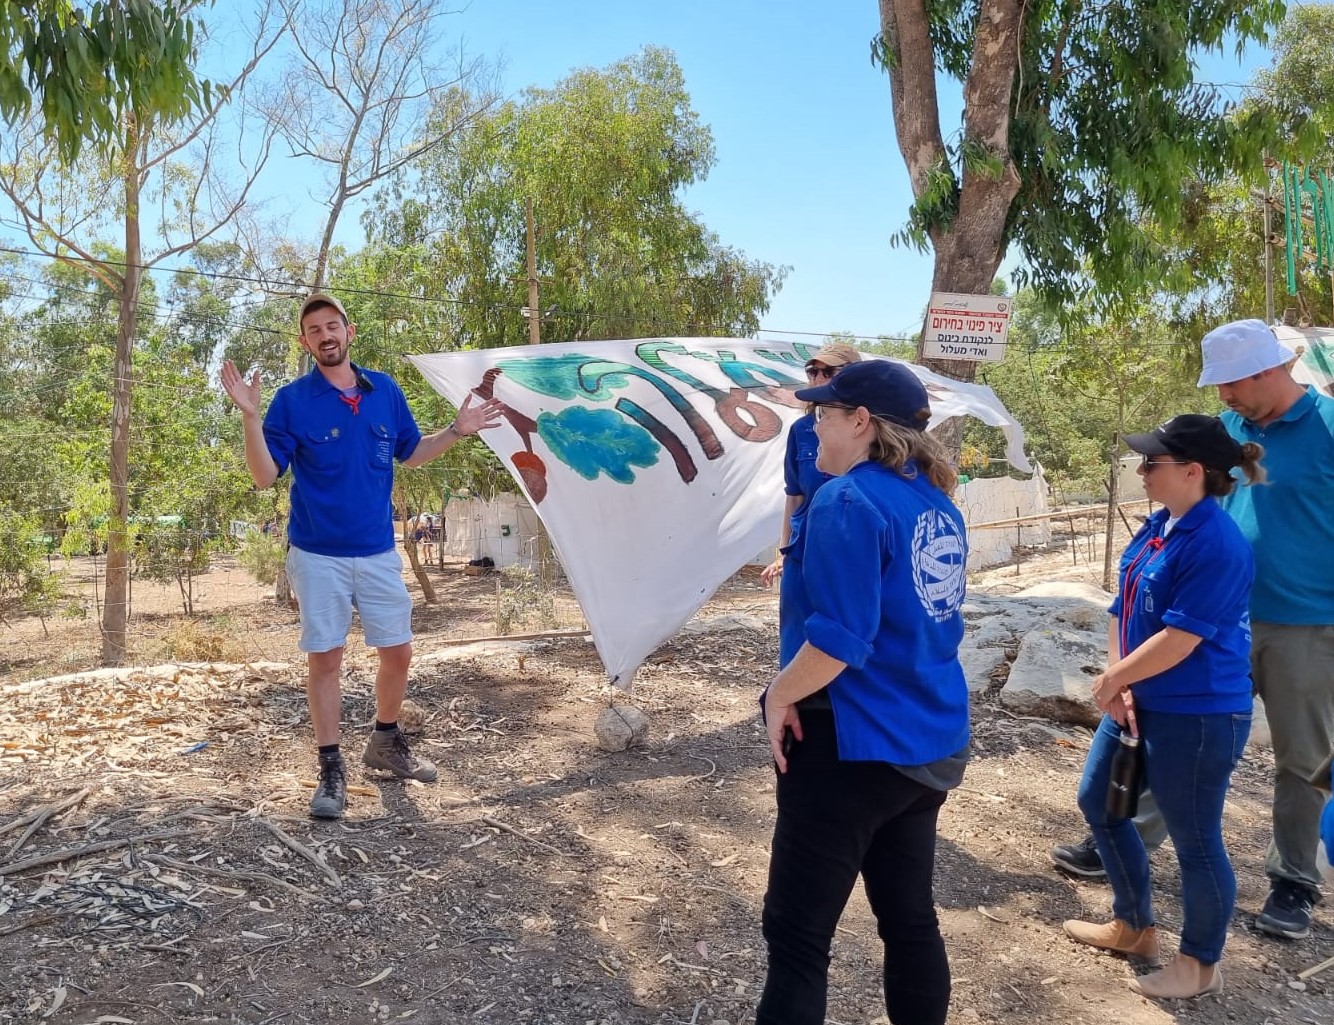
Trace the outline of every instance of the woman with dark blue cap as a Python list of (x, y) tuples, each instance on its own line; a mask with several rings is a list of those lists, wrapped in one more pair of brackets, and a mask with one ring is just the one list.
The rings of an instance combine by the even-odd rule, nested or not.
[(1173, 418), (1152, 432), (1128, 436), (1125, 443), (1144, 456), (1139, 470), (1147, 497), (1162, 504), (1132, 539), (1121, 558), (1118, 595), (1109, 609), (1108, 668), (1093, 681), (1093, 697), (1106, 714), (1092, 741), (1077, 796), (1113, 890), (1112, 922), (1066, 921), (1063, 929), (1076, 941), (1153, 963), (1160, 955), (1153, 911), (1148, 856), (1131, 820), (1109, 804), (1109, 786), (1123, 730), (1138, 738), (1143, 760), (1143, 784), (1153, 791), (1175, 849), (1181, 873), (1182, 925), (1179, 953), (1164, 969), (1130, 981), (1133, 990), (1155, 998), (1190, 998), (1222, 990), (1223, 980), (1219, 966), (1236, 895), (1235, 877), (1222, 839), (1223, 806), (1230, 779), (1250, 732), (1252, 701), (1248, 604), (1255, 569), (1251, 545), (1216, 500), (1237, 486), (1231, 472), (1239, 466), (1252, 485), (1265, 479), (1257, 461), (1264, 452), (1256, 443), (1239, 444), (1216, 417), (1188, 414)]
[(877, 359), (848, 366), (825, 385), (797, 391), (796, 398), (814, 403), (819, 469), (836, 477), (816, 492), (784, 567), (784, 589), (792, 598), (780, 626), (780, 671), (761, 699), (777, 773), (777, 816), (762, 920), (770, 963), (757, 1015), (758, 1025), (819, 1025), (824, 1022), (830, 949), (835, 928), (859, 875), (862, 879), (883, 940), (885, 1004), (893, 1025), (939, 1025), (945, 1021), (950, 995), (949, 966), (934, 907), (932, 884), (937, 814), (949, 790), (961, 782), (969, 744), (968, 695), (957, 653), (963, 632), (966, 547), (964, 522), (950, 499), (957, 477), (942, 447), (924, 431), (930, 415), (926, 389), (907, 366)]

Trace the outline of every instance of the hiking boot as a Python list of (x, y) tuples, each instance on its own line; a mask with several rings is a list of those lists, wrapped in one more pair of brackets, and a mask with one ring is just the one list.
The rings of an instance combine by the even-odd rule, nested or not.
[(1284, 879), (1275, 881), (1262, 910), (1255, 920), (1256, 929), (1271, 935), (1291, 939), (1303, 939), (1309, 934), (1314, 903), (1308, 891), (1300, 885)]
[(412, 753), (400, 730), (377, 730), (372, 733), (363, 755), (363, 763), (368, 767), (390, 772), (401, 778), (410, 778), (425, 782), (434, 782), (437, 778), (437, 768), (432, 762), (419, 758)]
[(310, 815), (315, 818), (326, 819), (337, 819), (342, 817), (347, 804), (346, 773), (345, 766), (341, 757), (320, 759), (319, 781), (310, 803)]
[(1155, 926), (1151, 926), (1141, 929), (1134, 929), (1122, 920), (1116, 919), (1109, 923), (1103, 924), (1074, 920), (1063, 922), (1063, 929), (1072, 939), (1083, 944), (1110, 951), (1155, 964), (1161, 955)]
[(1092, 879), (1105, 879), (1106, 872), (1095, 842), (1092, 836), (1088, 836), (1076, 844), (1059, 845), (1052, 848), (1050, 852), (1051, 859), (1058, 868), (1080, 877)]

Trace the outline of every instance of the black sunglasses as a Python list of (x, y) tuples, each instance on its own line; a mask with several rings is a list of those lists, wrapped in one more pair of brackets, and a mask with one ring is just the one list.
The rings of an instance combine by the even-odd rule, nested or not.
[(805, 371), (808, 377), (829, 379), (836, 375), (840, 368), (834, 367), (811, 365), (805, 366)]

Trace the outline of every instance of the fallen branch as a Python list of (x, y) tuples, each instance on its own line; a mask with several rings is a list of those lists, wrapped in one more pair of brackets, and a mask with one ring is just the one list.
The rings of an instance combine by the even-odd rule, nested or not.
[(562, 857), (569, 857), (566, 853), (558, 848), (537, 839), (525, 833), (518, 829), (490, 816), (481, 816), (481, 821), (486, 824), (495, 828), (512, 834)]
[(145, 856), (147, 860), (184, 872), (199, 873), (219, 877), (258, 882), (273, 885), (297, 895), (303, 899), (319, 899), (317, 894), (312, 893), (277, 877), (263, 873), (245, 870), (231, 870), (215, 868), (176, 860), (164, 855), (151, 854)]
[(0, 876), (12, 875), (33, 868), (81, 858), (89, 855), (153, 840), (172, 838), (183, 835), (187, 830), (171, 830), (142, 834), (135, 836), (91, 843), (79, 848), (67, 849), (0, 866)]
[(257, 821), (285, 846), (322, 870), (329, 882), (336, 888), (341, 888), (341, 879), (337, 872), (328, 864), (320, 854), (293, 838), (271, 821), (260, 817)]
[(41, 826), (54, 815), (80, 803), (93, 792), (91, 786), (61, 800), (44, 806), (26, 815), (11, 822), (0, 828), (0, 836), (30, 822), (29, 827), (9, 851), (8, 857), (12, 857)]
[(1304, 981), (1327, 969), (1334, 967), (1334, 957), (1331, 957), (1298, 973), (1297, 978)]

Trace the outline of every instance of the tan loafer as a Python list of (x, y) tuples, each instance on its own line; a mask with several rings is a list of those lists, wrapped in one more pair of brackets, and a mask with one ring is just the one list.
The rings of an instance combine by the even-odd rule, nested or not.
[(1083, 944), (1118, 953), (1150, 963), (1157, 963), (1160, 955), (1159, 942), (1155, 927), (1151, 926), (1143, 929), (1134, 929), (1122, 920), (1116, 919), (1109, 923), (1095, 923), (1076, 920), (1069, 920), (1063, 923), (1063, 930), (1074, 940)]

